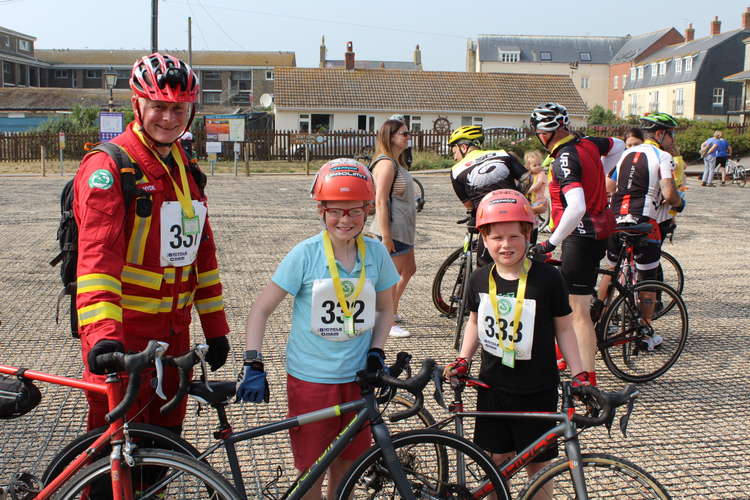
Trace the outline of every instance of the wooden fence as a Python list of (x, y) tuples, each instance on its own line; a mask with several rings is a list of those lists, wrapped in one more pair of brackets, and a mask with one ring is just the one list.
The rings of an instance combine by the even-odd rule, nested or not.
[[(299, 131), (247, 130), (240, 148), (239, 159), (255, 161), (277, 160), (300, 161), (305, 158), (305, 148), (310, 147), (310, 158), (322, 159), (371, 155), (374, 149), (376, 134), (372, 132), (363, 132), (359, 131), (322, 133), (325, 141), (307, 146), (292, 144), (291, 137)], [(59, 158), (58, 138), (57, 134), (26, 132), (22, 133), (0, 133), (0, 162), (20, 162), (39, 161), (41, 148), (44, 144), (47, 159)], [(447, 143), (450, 134), (433, 131), (420, 131), (412, 134), (411, 141), (414, 152), (430, 151), (443, 155), (449, 155)], [(84, 153), (83, 144), (98, 141), (98, 133), (89, 134), (66, 134), (64, 159), (80, 160)], [(533, 135), (531, 130), (521, 130), (507, 129), (488, 129), (485, 134), (485, 144), (490, 144), (498, 140), (517, 141)], [(618, 125), (614, 126), (594, 126), (587, 128), (585, 132), (595, 135), (622, 137), (627, 129), (633, 125)], [(194, 147), (199, 159), (206, 159), (205, 145), (206, 141), (203, 131), (195, 133)], [(231, 161), (234, 157), (234, 142), (223, 142), (219, 159)], [(741, 134), (747, 133), (746, 126), (726, 126)]]

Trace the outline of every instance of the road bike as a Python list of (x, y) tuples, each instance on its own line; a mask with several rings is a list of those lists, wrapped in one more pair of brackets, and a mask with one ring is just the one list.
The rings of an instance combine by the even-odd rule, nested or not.
[[(627, 426), (639, 391), (632, 385), (619, 392), (602, 392), (593, 387), (572, 387), (569, 381), (561, 384), (562, 403), (560, 412), (465, 411), (462, 393), (467, 386), (489, 388), (481, 380), (467, 376), (451, 377), (450, 386), (453, 391), (453, 401), (446, 405), (441, 384), (436, 382), (435, 400), (450, 412), (450, 416), (437, 422), (433, 428), (444, 429), (452, 423), (458, 436), (464, 436), (464, 420), (468, 418), (529, 419), (554, 421), (558, 423), (522, 451), (499, 467), (500, 473), (508, 485), (514, 475), (545, 450), (556, 445), (558, 439), (563, 439), (565, 457), (552, 462), (539, 471), (527, 482), (523, 480), (514, 482), (513, 499), (533, 499), (538, 494), (547, 494), (543, 498), (556, 498), (584, 500), (590, 498), (665, 499), (671, 498), (663, 486), (649, 473), (629, 461), (605, 453), (582, 453), (579, 438), (580, 434), (588, 428), (605, 425), (610, 432), (617, 407), (626, 405), (626, 411), (619, 421), (619, 426), (623, 436), (627, 437)], [(491, 486), (486, 483), (463, 498), (482, 498), (491, 491)], [(478, 474), (465, 464), (457, 463), (458, 476), (474, 477)], [(580, 398), (588, 407), (588, 415), (577, 413), (573, 398)], [(435, 378), (442, 379), (442, 373)]]
[[(638, 281), (634, 261), (634, 249), (644, 241), (653, 227), (647, 223), (617, 228), (615, 234), (621, 245), (614, 269), (597, 268), (597, 272), (612, 278), (601, 310), (592, 311), (598, 348), (608, 369), (617, 377), (630, 382), (647, 382), (660, 376), (672, 367), (683, 351), (688, 337), (689, 325), (687, 308), (679, 293), (666, 283), (655, 280)], [(645, 317), (643, 305), (655, 300), (650, 297), (660, 297), (662, 307), (654, 307), (650, 320)], [(560, 267), (561, 261), (536, 255), (533, 259), (542, 260)], [(654, 348), (653, 338), (662, 340)]]
[[(98, 356), (97, 363), (106, 369), (108, 374), (104, 384), (1, 365), (0, 373), (16, 376), (29, 381), (38, 381), (85, 390), (106, 396), (110, 410), (104, 418), (110, 424), (84, 448), (76, 453), (69, 455), (56, 475), (43, 482), (28, 473), (18, 473), (12, 482), (0, 492), (13, 499), (19, 498), (40, 500), (50, 498), (70, 500), (75, 499), (124, 499), (171, 498), (186, 499), (203, 498), (236, 500), (241, 498), (228, 481), (207, 465), (194, 459), (189, 455), (171, 451), (138, 447), (137, 442), (131, 438), (131, 428), (124, 416), (137, 397), (142, 372), (155, 363), (157, 375), (162, 373), (162, 362), (178, 366), (182, 372), (189, 370), (204, 356), (208, 347), (202, 344), (181, 357), (164, 357), (168, 344), (151, 340), (143, 351), (135, 354), (109, 353)], [(161, 408), (162, 414), (169, 411), (181, 401), (182, 382), (177, 394)], [(123, 390), (124, 382), (119, 372), (127, 373), (127, 388)], [(160, 380), (155, 392), (164, 398)], [(102, 456), (104, 449), (110, 451)]]
[(472, 218), (469, 216), (456, 222), (459, 224), (467, 224), (467, 230), (462, 247), (453, 251), (440, 266), (433, 281), (432, 290), (432, 299), (435, 306), (441, 314), (447, 317), (455, 317), (456, 323), (454, 334), (454, 349), (459, 349), (464, 322), (468, 314), (465, 297), (467, 290), (466, 286), (473, 271), (478, 265), (477, 257), (478, 231), (471, 224)]
[(747, 178), (746, 170), (743, 166), (739, 164), (737, 160), (729, 159), (727, 162), (726, 171), (726, 175), (730, 177), (732, 184), (736, 184), (740, 187), (744, 187), (746, 183), (746, 176)]
[[(297, 477), (284, 493), (278, 497), (271, 492), (272, 484), (278, 482), (279, 475), (263, 487), (263, 497), (270, 498), (297, 499), (303, 496), (360, 430), (369, 423), (376, 443), (358, 459), (341, 482), (336, 498), (366, 498), (387, 497), (448, 499), (455, 498), (454, 493), (466, 486), (459, 484), (454, 476), (455, 471), (446, 465), (451, 460), (465, 460), (482, 472), (483, 480), (489, 480), (498, 490), (500, 498), (508, 498), (501, 479), (489, 458), (473, 443), (446, 432), (424, 427), (435, 422), (431, 417), (421, 416), (423, 399), (422, 391), (433, 375), (434, 361), (425, 359), (420, 373), (405, 380), (398, 379), (384, 373), (359, 373), (356, 379), (362, 390), (361, 399), (270, 423), (235, 433), (226, 416), (226, 407), (235, 394), (236, 382), (194, 381), (188, 385), (188, 394), (215, 409), (218, 415), (219, 427), (213, 434), (216, 442), (197, 455), (197, 459), (205, 461), (220, 449), (225, 450), (234, 486), (242, 497), (248, 497), (240, 466), (236, 445), (241, 442), (347, 413), (356, 413), (353, 419), (309, 469)], [(415, 415), (419, 416), (421, 429), (391, 435), (383, 420), (374, 389), (384, 385), (387, 389), (380, 402), (389, 401), (398, 387), (412, 394), (413, 399), (400, 399), (404, 409), (389, 416), (390, 421), (398, 422)], [(183, 439), (171, 434), (154, 435), (151, 429), (132, 427), (131, 434), (140, 438), (159, 440), (167, 449), (187, 448)], [(74, 451), (63, 450), (53, 461), (58, 469)], [(93, 435), (81, 436), (76, 445), (76, 449), (86, 448)], [(54, 477), (56, 471), (52, 470), (44, 476)], [(399, 354), (400, 359), (407, 355)]]

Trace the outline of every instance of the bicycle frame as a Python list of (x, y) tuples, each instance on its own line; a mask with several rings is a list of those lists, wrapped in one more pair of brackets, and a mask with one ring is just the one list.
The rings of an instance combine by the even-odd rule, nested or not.
[[(123, 493), (132, 499), (132, 492), (123, 490), (122, 485), (130, 485), (130, 467), (122, 467), (121, 456), (126, 456), (131, 452), (129, 440), (127, 438), (127, 425), (121, 417), (111, 422), (107, 430), (83, 453), (74, 460), (34, 498), (40, 500), (49, 498), (77, 472), (90, 463), (93, 456), (108, 444), (112, 444), (113, 451), (111, 455), (112, 473), (112, 485), (115, 500), (123, 500)], [(27, 370), (22, 373), (24, 378), (62, 386), (71, 387), (107, 396), (109, 408), (115, 408), (123, 398), (124, 392), (121, 378), (115, 374), (109, 374), (104, 384), (89, 382), (79, 379), (49, 374), (32, 370)], [(18, 368), (0, 365), (0, 373), (14, 375), (18, 373)], [(124, 442), (126, 449), (122, 451)]]
[(394, 450), (390, 434), (379, 412), (375, 396), (370, 388), (363, 388), (361, 399), (340, 404), (285, 419), (235, 433), (226, 419), (224, 412), (220, 412), (220, 419), (223, 429), (216, 433), (220, 441), (212, 445), (199, 456), (197, 460), (202, 460), (223, 446), (226, 451), (235, 488), (243, 496), (247, 496), (235, 444), (240, 442), (329, 418), (356, 412), (352, 420), (318, 458), (310, 468), (299, 475), (281, 498), (291, 500), (296, 500), (302, 498), (358, 433), (370, 422), (374, 441), (382, 450), (388, 468), (403, 498), (413, 498), (409, 484)]

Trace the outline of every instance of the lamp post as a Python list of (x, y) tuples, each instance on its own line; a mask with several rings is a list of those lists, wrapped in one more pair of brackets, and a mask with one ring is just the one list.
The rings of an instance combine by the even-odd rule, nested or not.
[(113, 89), (117, 82), (118, 76), (116, 71), (111, 67), (106, 71), (104, 72), (105, 84), (106, 88), (109, 89), (109, 95), (108, 108), (109, 112), (113, 112)]

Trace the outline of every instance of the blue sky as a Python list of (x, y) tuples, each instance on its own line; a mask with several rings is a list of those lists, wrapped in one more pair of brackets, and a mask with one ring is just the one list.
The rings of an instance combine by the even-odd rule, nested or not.
[[(193, 18), (193, 49), (295, 51), (298, 66), (318, 66), (320, 36), (325, 36), (329, 59), (342, 59), (346, 41), (353, 41), (357, 59), (411, 60), (414, 47), (420, 43), (424, 70), (464, 71), (466, 40), (480, 34), (601, 35), (615, 36), (644, 33), (672, 26), (682, 32), (692, 21), (697, 38), (708, 35), (709, 21), (718, 15), (724, 32), (740, 27), (741, 15), (750, 2), (737, 0), (702, 1), (692, 0), (633, 0), (505, 1), (438, 0), (426, 1), (375, 1), (339, 0), (256, 2), (249, 0), (159, 0), (159, 49), (187, 49), (187, 16)], [(0, 0), (0, 26), (35, 36), (37, 48), (148, 49), (150, 45), (150, 0)]]

